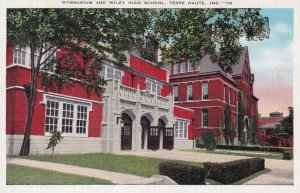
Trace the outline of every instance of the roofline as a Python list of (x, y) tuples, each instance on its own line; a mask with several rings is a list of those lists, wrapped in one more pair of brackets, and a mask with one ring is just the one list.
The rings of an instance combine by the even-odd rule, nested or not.
[(230, 81), (236, 85), (238, 84), (233, 80), (230, 79), (220, 71), (213, 71), (211, 72), (201, 73), (197, 74), (183, 75), (184, 76), (172, 77), (170, 75), (169, 79), (174, 79), (187, 78), (200, 76), (211, 75), (215, 74), (219, 74), (226, 78), (226, 79)]
[(251, 95), (251, 97), (252, 97), (256, 100), (258, 101), (260, 99), (256, 97), (257, 96)]

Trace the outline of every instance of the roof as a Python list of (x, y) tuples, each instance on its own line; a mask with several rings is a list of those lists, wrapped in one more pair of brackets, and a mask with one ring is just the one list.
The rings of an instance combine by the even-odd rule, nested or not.
[(265, 124), (259, 127), (261, 129), (273, 129), (277, 126), (275, 125), (279, 125), (279, 123), (268, 123), (266, 124)]
[(245, 46), (242, 51), (238, 62), (237, 63), (232, 65), (232, 71), (233, 69), (232, 76), (237, 76), (242, 74), (244, 68), (245, 62), (245, 58), (248, 51), (248, 47), (246, 46)]
[(211, 73), (216, 72), (223, 74), (225, 77), (234, 82), (235, 82), (231, 75), (228, 74), (224, 72), (218, 64), (213, 62), (210, 58), (210, 55), (206, 55), (198, 62), (197, 62), (195, 66), (198, 68), (200, 68), (200, 74), (207, 74)]
[(224, 72), (218, 64), (213, 62), (210, 57), (210, 55), (207, 55), (203, 57), (200, 61), (196, 63), (196, 67), (200, 68), (200, 74), (205, 74), (214, 72), (218, 72), (222, 73), (226, 77), (232, 81), (235, 82), (232, 76), (237, 76), (242, 74), (244, 68), (245, 62), (245, 58), (248, 51), (248, 46), (244, 47), (242, 51), (239, 59), (237, 63), (236, 64), (232, 64), (232, 74), (230, 75)]

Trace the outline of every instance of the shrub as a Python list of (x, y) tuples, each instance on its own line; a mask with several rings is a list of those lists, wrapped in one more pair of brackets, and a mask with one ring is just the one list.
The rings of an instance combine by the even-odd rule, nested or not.
[(250, 159), (236, 160), (236, 161), (220, 163), (214, 163), (208, 162), (204, 163), (204, 167), (207, 173), (207, 177), (214, 180), (224, 184), (229, 184), (244, 178), (259, 171), (264, 170), (265, 166), (265, 160), (260, 158), (252, 158)]
[(179, 184), (185, 184), (189, 185), (198, 184), (204, 184), (205, 182), (206, 171), (203, 167), (197, 166), (195, 166), (179, 162), (175, 162), (165, 161), (166, 162), (161, 162), (159, 166), (159, 171), (160, 175), (165, 175), (169, 177)]
[(196, 141), (196, 146), (197, 148), (201, 148), (201, 150), (204, 146), (202, 137), (197, 137), (195, 141)]
[(250, 146), (234, 145), (217, 145), (218, 150), (219, 149), (223, 149), (238, 150), (256, 151), (261, 151), (274, 152), (278, 152), (282, 153), (286, 150), (291, 150), (294, 148), (278, 147), (261, 146)]
[(283, 153), (283, 159), (288, 160), (292, 160), (293, 158), (293, 151), (291, 150), (284, 150)]
[(206, 133), (205, 134), (203, 137), (203, 139), (204, 145), (207, 150), (211, 150), (211, 151), (215, 149), (217, 145), (216, 142), (216, 141), (212, 132), (210, 131)]

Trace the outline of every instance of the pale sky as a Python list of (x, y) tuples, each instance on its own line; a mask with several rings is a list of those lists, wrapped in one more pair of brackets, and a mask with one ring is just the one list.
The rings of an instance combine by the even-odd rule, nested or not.
[(269, 17), (270, 27), (271, 30), (269, 39), (253, 42), (248, 42), (244, 39), (240, 40), (243, 46), (248, 46), (250, 59), (251, 70), (255, 77), (254, 88), (254, 95), (259, 98), (258, 107), (258, 112), (263, 116), (269, 116), (270, 112), (278, 111), (284, 113), (284, 117), (288, 115), (288, 107), (293, 105), (293, 25), (293, 9), (262, 9), (261, 14), (264, 16)]

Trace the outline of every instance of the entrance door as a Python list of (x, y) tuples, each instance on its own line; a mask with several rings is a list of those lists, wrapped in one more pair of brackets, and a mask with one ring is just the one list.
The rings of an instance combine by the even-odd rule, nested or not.
[(148, 131), (148, 149), (154, 150), (158, 150), (159, 148), (160, 134), (160, 130), (158, 126), (152, 126)]
[(131, 150), (132, 148), (132, 121), (131, 119), (127, 114), (123, 114), (123, 121), (124, 125), (121, 129), (121, 150)]
[(174, 147), (174, 128), (172, 127), (168, 128), (164, 128), (163, 133), (163, 148), (166, 149), (173, 149)]
[(141, 142), (141, 149), (144, 149), (145, 139), (145, 132), (148, 130), (149, 131), (151, 123), (150, 122), (146, 117), (142, 117), (141, 120), (141, 125), (142, 129), (141, 140), (142, 144)]

